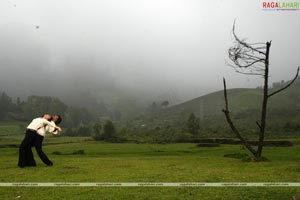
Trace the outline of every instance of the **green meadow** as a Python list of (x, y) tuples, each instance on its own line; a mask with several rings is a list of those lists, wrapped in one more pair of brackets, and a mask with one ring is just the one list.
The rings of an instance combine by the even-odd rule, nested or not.
[[(38, 166), (21, 169), (17, 167), (18, 151), (17, 145), (21, 142), (23, 136), (1, 136), (0, 141), (0, 182), (240, 182), (300, 182), (300, 148), (298, 140), (292, 140), (295, 146), (289, 147), (265, 147), (264, 155), (270, 160), (266, 162), (242, 162), (241, 158), (248, 153), (238, 145), (222, 145), (218, 147), (199, 147), (194, 143), (158, 144), (111, 143), (97, 142), (88, 137), (47, 137), (44, 142), (44, 150), (54, 163), (53, 167), (46, 167), (40, 160), (33, 149)], [(294, 187), (0, 187), (0, 199), (125, 199), (273, 199), (285, 199), (300, 198), (300, 188)], [(225, 154), (236, 155), (229, 157), (224, 157)]]

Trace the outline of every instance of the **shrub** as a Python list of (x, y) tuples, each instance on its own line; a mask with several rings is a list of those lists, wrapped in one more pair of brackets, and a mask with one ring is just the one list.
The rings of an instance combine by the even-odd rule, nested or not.
[(59, 151), (55, 151), (53, 152), (52, 153), (52, 154), (56, 155), (60, 155), (63, 154)]
[(80, 149), (82, 150), (75, 150), (73, 151), (73, 155), (81, 154), (85, 154), (84, 150)]
[(176, 134), (175, 135), (175, 142), (181, 143), (186, 142), (190, 142), (193, 136), (192, 134), (188, 133), (178, 133)]
[(218, 147), (221, 145), (217, 143), (200, 143), (196, 145), (199, 147)]

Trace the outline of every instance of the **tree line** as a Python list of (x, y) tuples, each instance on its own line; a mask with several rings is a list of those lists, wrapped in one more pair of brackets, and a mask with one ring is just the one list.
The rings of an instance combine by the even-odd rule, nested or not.
[(69, 106), (64, 103), (55, 97), (47, 97), (37, 96), (33, 95), (28, 97), (27, 99), (22, 101), (19, 97), (15, 100), (17, 101), (13, 101), (12, 97), (8, 96), (5, 92), (1, 92), (0, 99), (0, 121), (16, 121), (27, 122), (31, 120), (36, 117), (40, 116), (44, 113), (54, 114), (58, 114), (62, 116), (64, 120), (64, 126), (71, 127), (76, 127), (83, 124), (87, 124), (91, 121), (93, 121), (97, 118), (96, 114), (91, 112), (85, 108)]

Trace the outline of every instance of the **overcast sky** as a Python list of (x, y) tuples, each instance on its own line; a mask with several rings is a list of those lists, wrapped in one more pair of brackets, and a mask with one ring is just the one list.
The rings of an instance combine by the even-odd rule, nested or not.
[(70, 98), (73, 93), (78, 95), (93, 94), (99, 99), (112, 98), (119, 94), (136, 97), (148, 95), (152, 98), (167, 97), (176, 102), (187, 100), (211, 92), (222, 89), (222, 77), (226, 76), (229, 87), (255, 87), (262, 84), (261, 79), (235, 73), (233, 69), (226, 65), (228, 61), (227, 50), (233, 43), (231, 30), (234, 19), (236, 19), (236, 32), (242, 38), (246, 38), (254, 42), (265, 42), (272, 39), (271, 56), (271, 82), (290, 79), (294, 76), (296, 69), (300, 64), (300, 11), (262, 11), (262, 0), (217, 0), (213, 1), (195, 0), (42, 0), (0, 0), (0, 90), (4, 90), (11, 94), (24, 96), (32, 94), (45, 95), (56, 95), (67, 94)]

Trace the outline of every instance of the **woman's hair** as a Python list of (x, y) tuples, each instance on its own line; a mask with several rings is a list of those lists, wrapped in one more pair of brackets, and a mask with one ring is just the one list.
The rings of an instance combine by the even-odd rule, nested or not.
[(57, 120), (55, 123), (57, 125), (61, 123), (62, 121), (62, 117), (59, 115), (54, 115), (57, 116), (58, 119)]

